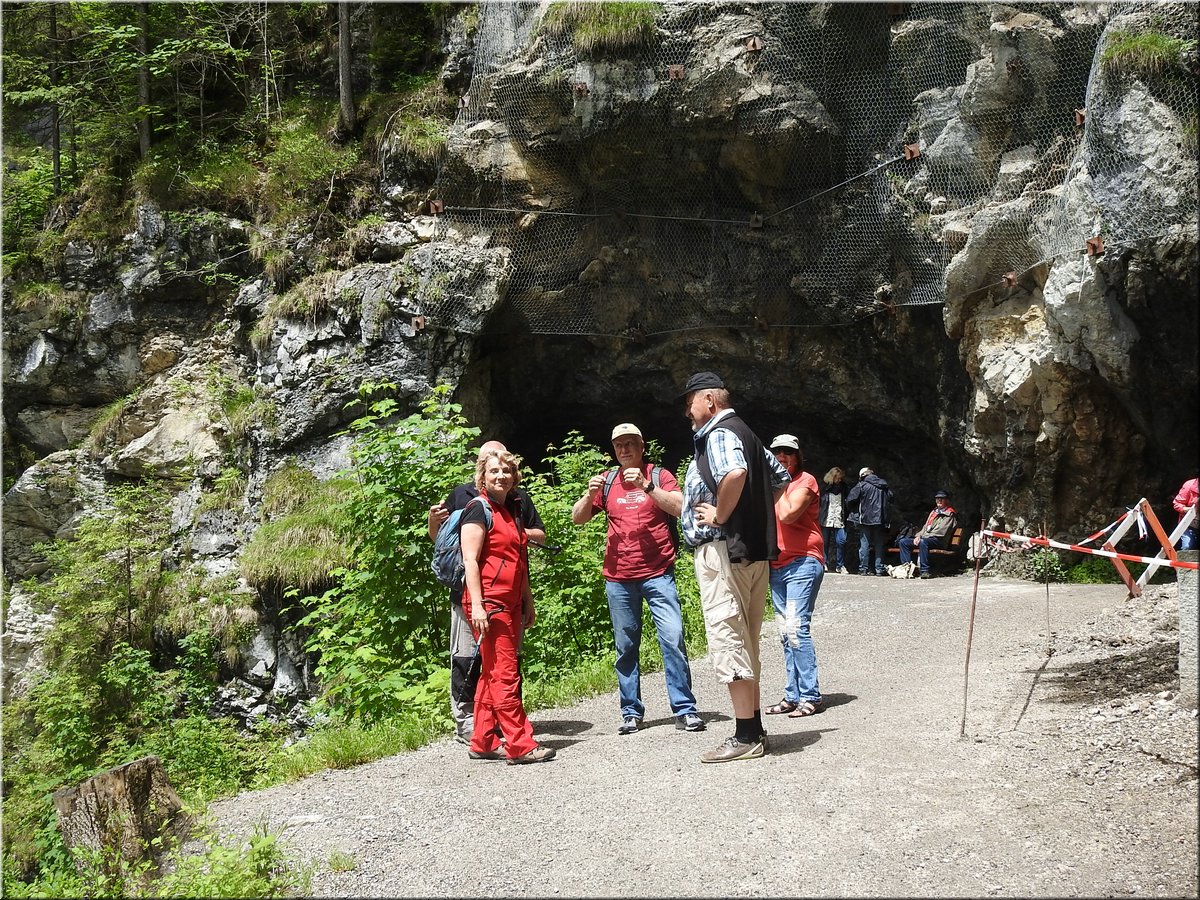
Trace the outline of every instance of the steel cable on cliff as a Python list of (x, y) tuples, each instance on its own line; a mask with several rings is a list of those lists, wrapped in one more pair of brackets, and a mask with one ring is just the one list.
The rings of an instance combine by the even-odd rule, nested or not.
[[(539, 3), (487, 1), (481, 7), (474, 71), (437, 178), (433, 241), (421, 259), (419, 303), (430, 325), (475, 332), (488, 327), (477, 312), (479, 294), (498, 290), (532, 333), (640, 336), (709, 327), (796, 327), (842, 325), (901, 308), (945, 303), (945, 269), (987, 204), (1018, 203), (1024, 223), (993, 229), (981, 290), (1011, 290), (1014, 275), (1080, 253), (1102, 225), (1110, 248), (1179, 227), (1176, 210), (1119, 201), (1130, 163), (1154, 172), (1138, 155), (1112, 143), (1097, 90), (1107, 38), (1167, 21), (1177, 30), (1196, 17), (1186, 4), (1116, 3), (1091, 20), (1068, 22), (1046, 7), (1021, 4), (993, 8), (972, 4), (660, 4), (649, 42), (609, 50), (576, 46), (571, 28), (547, 28)], [(1195, 121), (1195, 96), (1168, 79), (1156, 87), (1163, 111)], [(465, 242), (505, 252), (502, 284), (480, 258), (462, 251)], [(1007, 135), (988, 163), (971, 134)], [(1182, 208), (1196, 192), (1184, 179), (1172, 196)], [(1024, 97), (1016, 106), (994, 99), (1008, 91)], [(1054, 77), (1037, 77), (1046, 62), (1059, 66)], [(1078, 125), (1074, 110), (1100, 104)]]

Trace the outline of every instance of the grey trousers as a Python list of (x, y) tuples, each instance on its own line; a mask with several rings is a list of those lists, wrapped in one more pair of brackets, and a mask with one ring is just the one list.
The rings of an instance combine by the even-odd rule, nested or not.
[(451, 712), (455, 723), (457, 736), (469, 739), (473, 729), (473, 712), (476, 678), (470, 678), (471, 666), (477, 651), (473, 633), (461, 603), (451, 601), (450, 630), (450, 653), (451, 661), (450, 698)]

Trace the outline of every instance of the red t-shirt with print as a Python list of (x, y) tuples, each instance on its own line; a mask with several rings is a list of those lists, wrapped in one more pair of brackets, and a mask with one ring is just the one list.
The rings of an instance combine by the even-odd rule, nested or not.
[[(625, 485), (619, 472), (611, 485), (606, 504), (601, 490), (594, 499), (594, 510), (606, 512), (608, 520), (607, 540), (602, 572), (605, 578), (613, 580), (640, 580), (661, 575), (674, 564), (675, 554), (669, 527), (669, 516), (658, 507), (653, 498), (640, 488)], [(669, 470), (660, 468), (660, 486), (654, 490), (675, 491), (679, 489), (676, 479)], [(642, 466), (643, 475), (653, 484), (650, 463)]]

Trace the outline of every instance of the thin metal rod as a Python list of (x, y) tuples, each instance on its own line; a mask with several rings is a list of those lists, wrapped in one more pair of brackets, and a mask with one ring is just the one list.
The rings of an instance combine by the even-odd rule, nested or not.
[[(965, 727), (967, 708), (969, 673), (969, 664), (972, 646), (972, 641), (982, 557), (982, 553), (977, 551), (972, 598), (970, 608), (964, 667), (964, 679), (962, 711), (960, 722), (960, 738), (965, 736)], [(980, 522), (980, 533), (984, 530), (984, 520)], [(980, 541), (980, 552), (983, 545)]]

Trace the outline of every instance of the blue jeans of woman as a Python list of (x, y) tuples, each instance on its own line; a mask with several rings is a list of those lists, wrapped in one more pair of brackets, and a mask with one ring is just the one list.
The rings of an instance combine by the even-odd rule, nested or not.
[(663, 660), (665, 678), (672, 714), (676, 716), (697, 712), (684, 638), (681, 607), (672, 568), (662, 575), (642, 580), (606, 580), (606, 593), (616, 646), (615, 670), (618, 683), (622, 717), (644, 718), (644, 706), (641, 695), (639, 661), (642, 630), (642, 600), (649, 606)]
[(811, 634), (811, 620), (817, 595), (825, 572), (821, 561), (812, 557), (800, 557), (770, 571), (770, 588), (784, 656), (786, 678), (783, 699), (792, 702), (805, 701), (816, 704), (821, 702), (816, 654)]
[[(845, 568), (845, 557), (846, 531), (844, 527), (823, 527), (822, 532), (828, 571), (834, 571)], [(834, 556), (831, 552), (831, 548), (836, 548), (836, 565), (833, 561)]]

